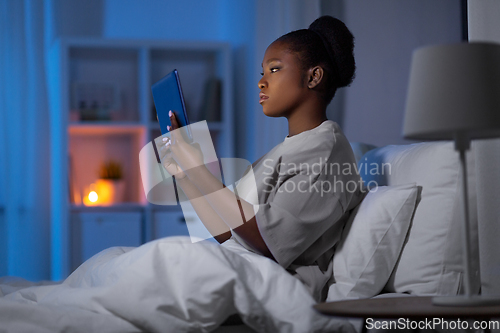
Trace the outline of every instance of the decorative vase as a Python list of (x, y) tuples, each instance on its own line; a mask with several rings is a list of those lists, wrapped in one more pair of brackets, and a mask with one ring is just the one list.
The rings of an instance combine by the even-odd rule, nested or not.
[(99, 197), (98, 201), (100, 205), (111, 205), (123, 202), (124, 196), (125, 181), (121, 179), (117, 180), (113, 179), (98, 179), (96, 182), (96, 191)]

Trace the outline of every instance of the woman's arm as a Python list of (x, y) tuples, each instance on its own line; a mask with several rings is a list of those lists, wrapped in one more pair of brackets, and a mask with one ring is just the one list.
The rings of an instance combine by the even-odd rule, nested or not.
[(183, 178), (176, 178), (176, 184), (180, 186), (192, 205), (197, 214), (202, 222), (210, 233), (219, 243), (223, 243), (231, 237), (231, 233), (229, 228), (211, 206), (195, 185), (194, 186), (187, 176)]
[(258, 228), (255, 216), (253, 205), (237, 197), (232, 191), (227, 188), (207, 169), (204, 164), (195, 168), (188, 169), (184, 171), (189, 179), (199, 190), (204, 196), (210, 205), (225, 223), (228, 226), (249, 245), (263, 255), (272, 259), (274, 259), (262, 237)]
[[(264, 241), (257, 226), (253, 205), (236, 197), (234, 193), (227, 188), (206, 168), (201, 151), (193, 145), (186, 142), (179, 131), (175, 130), (179, 128), (174, 114), (170, 113), (171, 125), (171, 141), (165, 137), (166, 144), (161, 150), (164, 157), (163, 164), (169, 173), (176, 176), (176, 178), (188, 178), (192, 185), (196, 187), (214, 211), (230, 229), (235, 231), (247, 244), (265, 256), (273, 258), (271, 253)], [(191, 195), (196, 192), (190, 187)]]
[[(157, 147), (163, 167), (171, 174), (175, 176), (176, 183), (182, 190), (190, 202), (196, 213), (211, 235), (220, 243), (222, 243), (231, 237), (230, 229), (213, 209), (199, 190), (189, 179), (186, 175), (173, 159), (171, 152), (168, 147), (170, 144), (169, 138), (164, 138), (163, 141), (166, 145)], [(159, 144), (159, 142), (154, 143)]]

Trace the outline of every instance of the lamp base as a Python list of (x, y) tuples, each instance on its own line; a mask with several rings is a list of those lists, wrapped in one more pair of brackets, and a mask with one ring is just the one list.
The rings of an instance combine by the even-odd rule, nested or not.
[(500, 297), (492, 297), (477, 295), (471, 296), (461, 295), (456, 296), (447, 296), (433, 297), (432, 300), (433, 305), (440, 306), (455, 306), (459, 307), (464, 306), (469, 306), (473, 307), (478, 306), (489, 306), (500, 305)]

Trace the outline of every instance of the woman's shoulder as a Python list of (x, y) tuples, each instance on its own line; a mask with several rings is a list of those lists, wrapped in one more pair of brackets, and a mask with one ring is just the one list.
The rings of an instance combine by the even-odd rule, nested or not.
[(332, 149), (346, 149), (350, 150), (352, 149), (349, 142), (341, 128), (335, 121), (328, 120), (322, 123), (322, 124), (314, 134), (313, 132), (314, 137), (307, 141), (313, 144), (316, 143), (320, 144), (321, 143), (326, 144)]
[(288, 150), (294, 151), (296, 153), (300, 151), (317, 150), (331, 150), (337, 143), (339, 137), (343, 137), (344, 135), (339, 125), (335, 122), (330, 120), (326, 120), (317, 127), (292, 137), (287, 137), (283, 143), (283, 145)]
[(321, 140), (335, 140), (339, 135), (343, 135), (343, 133), (339, 125), (335, 122), (331, 120), (326, 120), (316, 128), (312, 131), (311, 135), (313, 135), (317, 137)]
[(339, 125), (335, 122), (330, 120), (326, 120), (318, 126), (310, 130), (303, 132), (291, 137), (287, 137), (284, 141), (276, 146), (271, 150), (252, 164), (254, 168), (264, 160), (272, 159), (277, 161), (281, 161), (287, 163), (293, 162), (302, 163), (318, 160), (320, 158), (324, 161), (328, 159), (334, 150), (338, 150), (351, 149)]

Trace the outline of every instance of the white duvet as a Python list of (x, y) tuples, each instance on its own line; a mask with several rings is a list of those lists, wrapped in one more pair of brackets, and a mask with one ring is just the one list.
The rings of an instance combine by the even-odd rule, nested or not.
[(322, 316), (312, 308), (314, 301), (300, 281), (293, 277), (273, 261), (247, 251), (231, 239), (222, 246), (209, 242), (192, 243), (188, 237), (172, 237), (151, 242), (137, 248), (116, 247), (101, 252), (83, 264), (61, 284), (20, 288), (13, 283), (0, 285), (0, 332), (139, 332), (210, 332), (217, 328), (230, 314), (239, 313), (244, 322), (258, 332), (355, 332), (349, 321)]

